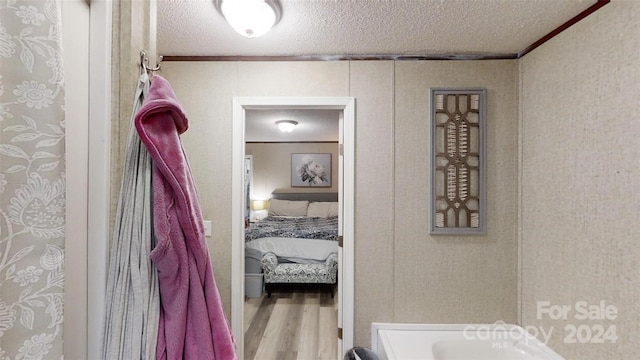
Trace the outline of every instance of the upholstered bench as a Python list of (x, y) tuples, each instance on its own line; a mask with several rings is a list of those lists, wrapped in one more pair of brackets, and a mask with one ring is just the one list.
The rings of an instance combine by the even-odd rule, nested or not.
[(324, 263), (301, 263), (285, 262), (279, 263), (277, 256), (272, 253), (267, 253), (262, 257), (261, 264), (264, 273), (265, 289), (269, 297), (271, 296), (272, 288), (274, 284), (325, 284), (329, 285), (331, 292), (332, 299), (334, 295), (333, 285), (336, 283), (338, 268), (338, 256), (335, 252), (328, 256)]

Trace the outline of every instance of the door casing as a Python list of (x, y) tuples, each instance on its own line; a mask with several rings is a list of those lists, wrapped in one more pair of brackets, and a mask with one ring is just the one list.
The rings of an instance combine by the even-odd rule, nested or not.
[(232, 231), (231, 326), (237, 345), (237, 353), (239, 360), (244, 358), (244, 237), (244, 212), (245, 205), (244, 186), (245, 124), (246, 110), (307, 109), (342, 110), (340, 137), (341, 186), (339, 188), (339, 196), (342, 209), (341, 226), (344, 246), (339, 250), (338, 327), (342, 329), (342, 339), (338, 339), (338, 329), (335, 330), (338, 343), (338, 351), (337, 358), (342, 358), (347, 350), (353, 348), (354, 326), (354, 249), (355, 141), (355, 99), (351, 97), (233, 97), (232, 190)]

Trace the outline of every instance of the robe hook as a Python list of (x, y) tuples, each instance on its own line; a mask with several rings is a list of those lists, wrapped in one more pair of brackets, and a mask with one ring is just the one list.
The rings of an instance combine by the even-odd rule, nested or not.
[(163, 61), (163, 57), (164, 56), (160, 55), (157, 64), (154, 68), (149, 67), (149, 61), (148, 54), (145, 50), (141, 50), (140, 55), (140, 61), (141, 71), (148, 72), (146, 73), (150, 73), (161, 70), (161, 65), (159, 64)]

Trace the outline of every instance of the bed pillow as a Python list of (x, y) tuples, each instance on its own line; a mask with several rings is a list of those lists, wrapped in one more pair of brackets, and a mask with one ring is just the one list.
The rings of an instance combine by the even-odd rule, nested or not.
[(269, 202), (269, 210), (268, 212), (269, 216), (306, 216), (309, 203), (309, 201), (293, 201), (287, 200), (271, 199)]
[(338, 202), (312, 202), (308, 204), (307, 217), (329, 217), (338, 215)]

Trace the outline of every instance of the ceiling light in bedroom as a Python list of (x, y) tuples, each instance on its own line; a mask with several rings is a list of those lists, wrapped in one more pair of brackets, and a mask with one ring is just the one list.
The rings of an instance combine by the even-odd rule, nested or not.
[(252, 38), (261, 36), (265, 34), (280, 20), (281, 14), (281, 8), (278, 0), (215, 0), (216, 7), (222, 14), (235, 31), (244, 36)]
[(291, 132), (298, 124), (298, 122), (291, 120), (278, 120), (280, 121), (276, 121), (276, 124), (281, 132)]

